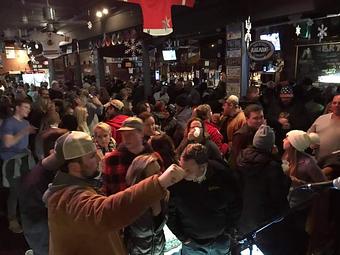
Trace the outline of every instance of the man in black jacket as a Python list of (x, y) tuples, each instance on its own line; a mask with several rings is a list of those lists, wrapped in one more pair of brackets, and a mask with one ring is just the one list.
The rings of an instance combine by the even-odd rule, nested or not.
[[(296, 228), (296, 224), (299, 220), (299, 211), (295, 209), (288, 214), (289, 206), (287, 197), (291, 184), (290, 177), (284, 174), (281, 165), (281, 161), (276, 159), (276, 156), (272, 152), (275, 142), (275, 137), (274, 130), (270, 127), (266, 125), (261, 125), (254, 136), (252, 146), (241, 151), (237, 159), (238, 171), (242, 177), (243, 193), (243, 209), (238, 229), (241, 236), (250, 238), (255, 231), (259, 231), (256, 235), (256, 244), (264, 254), (279, 255), (296, 255), (305, 254), (306, 233)], [(280, 221), (265, 228), (261, 227), (280, 218)]]
[(294, 96), (293, 88), (290, 86), (283, 86), (280, 91), (279, 96), (276, 100), (273, 100), (266, 108), (268, 109), (265, 115), (266, 120), (268, 125), (272, 127), (275, 131), (276, 137), (276, 144), (281, 155), (283, 154), (282, 141), (290, 130), (307, 130), (311, 126), (311, 122), (310, 117), (305, 107), (302, 102), (297, 100)]
[(180, 161), (181, 166), (188, 174), (185, 179), (177, 184), (170, 190), (171, 193), (168, 225), (172, 232), (183, 242), (182, 255), (195, 254), (199, 251), (203, 254), (230, 254), (230, 242), (227, 235), (237, 224), (242, 208), (242, 200), (237, 179), (233, 176), (233, 172), (224, 165), (219, 162), (208, 159), (206, 147), (200, 144), (189, 144), (183, 151)]

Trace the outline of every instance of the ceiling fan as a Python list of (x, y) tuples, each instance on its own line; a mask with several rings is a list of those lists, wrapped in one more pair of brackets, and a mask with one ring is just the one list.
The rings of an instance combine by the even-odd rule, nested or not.
[(43, 27), (41, 31), (44, 32), (57, 32), (60, 27), (60, 26), (69, 25), (86, 25), (88, 21), (84, 20), (79, 20), (79, 16), (74, 16), (71, 18), (67, 20), (58, 20), (56, 17), (56, 10), (50, 4), (49, 0), (46, 0), (46, 6), (43, 7), (42, 10), (44, 22), (42, 23)]

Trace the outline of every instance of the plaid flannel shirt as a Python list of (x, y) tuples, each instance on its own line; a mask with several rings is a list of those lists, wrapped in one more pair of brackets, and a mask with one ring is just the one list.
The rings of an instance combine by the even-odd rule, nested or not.
[(110, 195), (124, 190), (128, 187), (126, 181), (126, 174), (128, 169), (134, 158), (140, 155), (147, 153), (151, 153), (152, 151), (151, 147), (147, 144), (144, 145), (144, 150), (140, 153), (138, 155), (134, 154), (127, 150), (127, 147), (121, 146), (110, 153), (106, 153), (104, 160), (104, 167), (102, 175), (103, 183), (103, 191), (106, 195)]

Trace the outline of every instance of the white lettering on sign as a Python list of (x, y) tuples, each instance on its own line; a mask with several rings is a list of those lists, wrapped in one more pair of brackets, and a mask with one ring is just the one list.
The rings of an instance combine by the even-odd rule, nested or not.
[(250, 58), (256, 61), (260, 61), (268, 59), (273, 56), (274, 50), (274, 46), (271, 42), (262, 40), (258, 41), (256, 41), (250, 44), (248, 51), (249, 54), (248, 54)]
[(250, 52), (253, 53), (263, 53), (268, 51), (269, 50), (268, 47), (255, 47), (251, 49)]

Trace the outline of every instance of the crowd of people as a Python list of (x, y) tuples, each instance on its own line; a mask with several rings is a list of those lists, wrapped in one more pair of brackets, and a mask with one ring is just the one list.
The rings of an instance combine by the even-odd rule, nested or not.
[[(273, 219), (285, 215), (284, 220), (259, 234), (256, 243), (265, 254), (339, 254), (339, 194), (325, 191), (316, 193), (306, 189), (306, 184), (332, 180), (340, 176), (340, 93), (331, 87), (323, 91), (313, 86), (309, 79), (298, 85), (283, 82), (278, 84), (270, 83), (263, 87), (249, 87), (246, 97), (240, 98), (234, 95), (226, 95), (226, 82), (222, 80), (216, 89), (207, 88), (207, 84), (179, 79), (168, 84), (156, 82), (151, 96), (145, 98), (143, 82), (132, 78), (128, 83), (116, 80), (100, 88), (85, 83), (81, 88), (53, 80), (49, 89), (45, 82), (39, 87), (24, 84), (2, 83), (0, 93), (0, 133), (1, 183), (3, 188), (8, 189), (7, 210), (8, 227), (14, 233), (23, 233), (34, 255), (115, 254), (139, 254), (160, 255), (168, 251), (163, 228), (167, 226), (182, 244), (180, 254), (238, 254), (240, 247), (237, 242)], [(322, 253), (326, 247), (334, 253)]]

